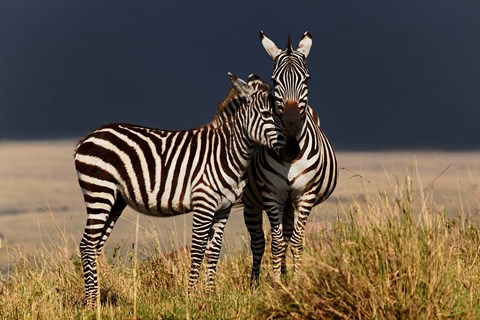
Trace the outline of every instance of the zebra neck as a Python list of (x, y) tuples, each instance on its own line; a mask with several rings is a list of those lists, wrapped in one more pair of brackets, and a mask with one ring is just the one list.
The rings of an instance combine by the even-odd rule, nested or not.
[[(308, 108), (300, 131), (294, 138), (298, 145), (299, 151), (303, 151), (308, 148), (312, 148), (318, 147), (317, 144), (322, 140), (317, 138), (321, 131), (317, 123), (319, 119), (314, 119), (314, 115), (309, 111), (312, 111)], [(287, 143), (289, 138), (287, 136)]]
[(320, 127), (320, 121), (314, 109), (308, 106), (306, 114), (305, 123), (302, 129), (302, 136), (299, 141), (300, 146), (302, 150), (306, 148), (321, 149), (325, 146), (322, 145), (329, 142), (325, 142), (325, 138), (323, 133)]
[(226, 154), (228, 163), (240, 173), (245, 172), (250, 159), (252, 158), (255, 147), (255, 143), (249, 136), (246, 128), (246, 124), (241, 117), (236, 116), (232, 119), (229, 124), (225, 124), (221, 127), (225, 128), (223, 132), (227, 142), (227, 150)]

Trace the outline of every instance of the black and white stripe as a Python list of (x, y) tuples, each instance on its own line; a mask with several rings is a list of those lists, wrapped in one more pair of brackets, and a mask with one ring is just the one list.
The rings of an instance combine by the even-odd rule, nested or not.
[[(230, 208), (240, 197), (246, 182), (245, 171), (257, 143), (279, 150), (284, 144), (283, 132), (272, 113), (272, 105), (267, 91), (253, 87), (241, 80), (229, 75), (234, 88), (224, 110), (236, 109), (222, 125), (210, 125), (187, 131), (167, 131), (125, 124), (113, 124), (97, 129), (84, 138), (76, 148), (75, 162), (79, 183), (83, 193), (88, 215), (84, 234), (80, 246), (84, 275), (86, 298), (87, 304), (95, 304), (98, 293), (96, 259), (124, 208), (128, 205), (142, 213), (155, 216), (164, 217), (193, 212), (193, 228), (191, 252), (190, 288), (196, 286), (204, 254), (208, 259), (208, 287), (213, 288), (215, 270), (220, 251), (223, 229), (215, 226), (225, 224)], [(226, 111), (218, 110), (218, 117), (223, 117)]]
[(266, 211), (271, 225), (272, 241), (273, 271), (275, 280), (279, 280), (280, 274), (286, 272), (286, 248), (290, 244), (294, 261), (294, 276), (298, 277), (298, 268), (303, 250), (305, 225), (312, 208), (327, 199), (335, 189), (337, 178), (337, 166), (335, 154), (327, 138), (320, 127), (319, 119), (315, 112), (308, 104), (308, 81), (309, 77), (306, 62), (312, 43), (311, 35), (306, 31), (296, 51), (291, 48), (290, 39), (286, 50), (282, 51), (261, 32), (260, 36), (265, 49), (275, 63), (272, 77), (274, 84), (274, 97), (286, 134), (287, 144), (280, 156), (266, 147), (258, 147), (248, 169), (248, 181), (243, 197), (245, 222), (251, 237), (251, 248), (253, 256), (252, 286), (258, 282), (261, 262), (265, 248), (265, 239), (262, 224), (262, 210)]

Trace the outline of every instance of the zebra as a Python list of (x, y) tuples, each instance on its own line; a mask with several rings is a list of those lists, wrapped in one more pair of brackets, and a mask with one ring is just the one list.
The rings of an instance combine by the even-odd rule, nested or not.
[[(86, 227), (79, 246), (83, 267), (86, 305), (95, 305), (98, 295), (98, 287), (96, 258), (101, 252), (116, 222), (127, 205), (144, 214), (161, 217), (166, 217), (193, 212), (193, 220), (191, 250), (191, 265), (189, 277), (189, 292), (197, 285), (203, 255), (207, 255), (207, 289), (213, 290), (215, 273), (223, 235), (223, 229), (229, 214), (229, 208), (240, 198), (245, 184), (246, 168), (257, 144), (261, 144), (278, 152), (285, 143), (283, 131), (273, 111), (273, 103), (264, 88), (251, 85), (229, 73), (228, 75), (233, 87), (230, 92), (228, 102), (236, 112), (228, 116), (228, 120), (221, 126), (207, 125), (187, 131), (170, 131), (126, 124), (110, 124), (91, 132), (76, 147), (74, 159), (78, 179), (86, 205), (87, 215)], [(223, 110), (219, 110), (217, 117), (222, 117)]]
[(250, 235), (250, 245), (253, 257), (251, 276), (251, 286), (255, 288), (258, 284), (261, 262), (265, 248), (265, 239), (262, 223), (262, 210), (266, 211), (271, 227), (273, 267), (273, 280), (279, 282), (281, 274), (286, 274), (286, 248), (290, 244), (294, 263), (294, 280), (298, 279), (298, 274), (303, 248), (305, 225), (312, 208), (327, 199), (335, 189), (338, 174), (335, 153), (327, 138), (321, 129), (319, 119), (313, 108), (308, 105), (308, 81), (310, 77), (306, 65), (306, 61), (312, 45), (312, 38), (309, 32), (304, 33), (297, 50), (292, 49), (290, 37), (289, 36), (286, 50), (282, 51), (261, 30), (260, 37), (262, 45), (274, 63), (272, 78), (274, 85), (274, 102), (282, 122), (286, 136), (286, 145), (280, 155), (262, 146), (258, 146), (247, 170), (248, 183), (242, 196), (244, 207), (244, 220)]

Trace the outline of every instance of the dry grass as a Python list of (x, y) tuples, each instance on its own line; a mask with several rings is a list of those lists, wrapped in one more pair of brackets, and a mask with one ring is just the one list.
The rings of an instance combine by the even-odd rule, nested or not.
[[(134, 248), (125, 255), (119, 255), (117, 250), (110, 258), (100, 257), (99, 261), (101, 296), (100, 318), (115, 319), (132, 319), (136, 317), (140, 319), (181, 319), (216, 318), (220, 319), (245, 318), (250, 314), (251, 297), (244, 296), (247, 280), (246, 271), (248, 267), (247, 256), (242, 253), (242, 258), (225, 256), (218, 270), (219, 274), (218, 280), (221, 284), (216, 294), (209, 296), (201, 284), (193, 296), (187, 297), (189, 258), (188, 250), (180, 250), (175, 254), (164, 256), (158, 247), (152, 247), (143, 252), (144, 259), (136, 261)], [(98, 319), (97, 311), (83, 307), (83, 282), (80, 259), (76, 252), (66, 249), (65, 243), (59, 239), (59, 245), (48, 250), (44, 249), (32, 255), (22, 251), (12, 253), (14, 260), (13, 269), (8, 277), (3, 280), (0, 286), (0, 319)]]
[(355, 201), (345, 208), (340, 209), (339, 218), (330, 230), (312, 233), (308, 240), (307, 252), (304, 263), (304, 275), (299, 284), (280, 291), (268, 291), (260, 304), (260, 313), (264, 318), (318, 319), (478, 319), (480, 315), (480, 264), (478, 260), (480, 241), (480, 226), (465, 213), (453, 219), (448, 218), (447, 212), (432, 201), (433, 195), (431, 189), (424, 193), (422, 188), (413, 189), (411, 179), (407, 178), (405, 183), (399, 183), (389, 190), (363, 200)]
[[(266, 257), (260, 287), (254, 293), (248, 290), (248, 271), (250, 267), (250, 254), (245, 251), (232, 251), (225, 255), (218, 268), (217, 289), (216, 294), (207, 294), (202, 286), (191, 296), (187, 295), (189, 260), (187, 250), (163, 256), (161, 247), (154, 245), (143, 251), (136, 275), (133, 267), (138, 264), (133, 249), (120, 256), (116, 250), (110, 258), (100, 258), (101, 307), (99, 314), (82, 306), (83, 292), (80, 260), (75, 250), (70, 250), (70, 240), (64, 236), (52, 243), (54, 250), (41, 250), (32, 255), (19, 251), (15, 253), (14, 270), (0, 287), (0, 319), (100, 318), (112, 319), (163, 319), (447, 319), (476, 319), (480, 317), (480, 265), (478, 259), (480, 240), (480, 229), (468, 210), (456, 217), (450, 218), (443, 205), (437, 205), (433, 187), (416, 183), (408, 176), (379, 191), (338, 206), (336, 220), (321, 227), (316, 224), (310, 224), (302, 276), (298, 284), (293, 284), (289, 274), (285, 285), (274, 285), (269, 278), (269, 253)], [(158, 239), (151, 239), (150, 243), (159, 243)]]

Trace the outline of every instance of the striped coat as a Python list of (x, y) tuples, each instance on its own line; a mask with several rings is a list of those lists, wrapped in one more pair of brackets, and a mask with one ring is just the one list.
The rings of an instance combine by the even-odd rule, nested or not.
[(85, 231), (80, 244), (84, 275), (86, 298), (87, 304), (95, 304), (98, 293), (97, 275), (95, 258), (100, 253), (118, 218), (127, 205), (144, 214), (163, 217), (193, 212), (193, 225), (191, 254), (190, 289), (196, 285), (204, 253), (212, 263), (208, 264), (208, 286), (213, 287), (216, 264), (220, 251), (223, 229), (217, 228), (218, 224), (225, 224), (230, 207), (239, 199), (245, 185), (245, 172), (256, 145), (261, 144), (277, 150), (285, 143), (282, 132), (272, 113), (272, 106), (267, 91), (252, 86), (230, 75), (234, 90), (230, 103), (234, 105), (236, 112), (221, 126), (210, 125), (187, 131), (169, 131), (124, 124), (109, 125), (98, 129), (86, 136), (77, 146), (75, 154), (75, 166), (87, 209), (87, 219)]
[(337, 180), (337, 163), (333, 149), (321, 128), (318, 116), (308, 104), (308, 81), (310, 77), (305, 64), (312, 42), (311, 35), (307, 32), (303, 37), (296, 51), (291, 48), (290, 39), (286, 50), (282, 51), (261, 32), (261, 38), (264, 48), (275, 63), (272, 77), (274, 84), (274, 100), (286, 132), (286, 146), (280, 155), (265, 147), (259, 145), (248, 169), (248, 182), (242, 198), (244, 205), (244, 219), (251, 238), (251, 248), (253, 256), (252, 277), (252, 286), (258, 283), (261, 262), (265, 248), (265, 239), (262, 222), (262, 210), (266, 211), (271, 227), (272, 241), (273, 273), (274, 279), (278, 281), (281, 273), (286, 273), (286, 247), (290, 246), (293, 254), (295, 278), (297, 277), (303, 249), (305, 224), (313, 207), (326, 200), (334, 191)]

